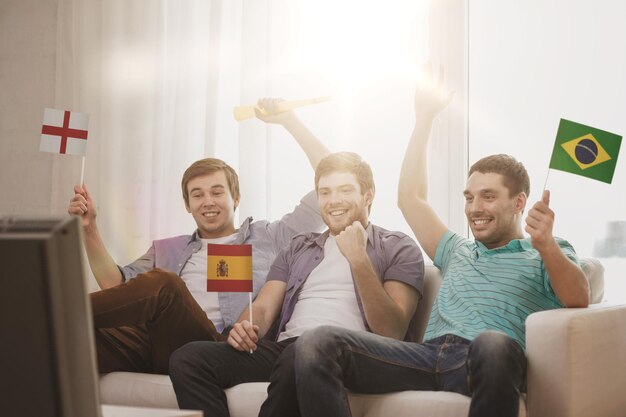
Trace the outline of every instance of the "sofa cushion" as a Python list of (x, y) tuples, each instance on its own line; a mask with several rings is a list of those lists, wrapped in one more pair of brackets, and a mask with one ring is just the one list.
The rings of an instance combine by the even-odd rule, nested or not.
[(102, 404), (108, 404), (132, 406), (140, 406), (162, 408), (169, 408), (178, 409), (178, 405), (171, 381), (168, 375), (158, 375), (141, 373), (121, 372), (112, 372), (112, 373), (101, 375), (100, 380), (100, 396)]
[[(470, 398), (457, 393), (421, 391), (404, 391), (395, 393), (375, 395), (348, 393), (353, 417), (384, 417), (388, 416), (401, 417), (443, 417), (466, 416), (469, 408)], [(144, 406), (177, 409), (178, 406), (169, 376), (120, 372), (116, 372), (101, 376), (101, 399), (103, 403), (130, 406)], [(241, 384), (225, 390), (231, 417), (250, 417), (257, 416), (261, 405), (267, 396), (267, 383), (258, 382)], [(526, 416), (525, 400), (520, 400), (520, 417)]]
[[(441, 391), (404, 391), (394, 393), (373, 395), (350, 393), (349, 400), (353, 417), (458, 417), (464, 417), (468, 415), (471, 398), (461, 394)], [(527, 417), (525, 396), (520, 398), (519, 411), (519, 417)]]
[[(100, 376), (101, 403), (107, 404), (175, 409), (179, 408), (170, 378), (166, 375), (160, 375), (125, 372), (115, 372)], [(225, 390), (229, 404), (229, 408), (231, 417), (256, 416), (261, 405), (267, 396), (267, 389), (268, 383), (244, 383)]]

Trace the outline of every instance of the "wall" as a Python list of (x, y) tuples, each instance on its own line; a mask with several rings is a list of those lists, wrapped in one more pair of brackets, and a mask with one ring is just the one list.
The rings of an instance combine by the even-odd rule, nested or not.
[[(0, 216), (13, 215), (47, 215), (60, 213), (51, 209), (52, 189), (50, 179), (58, 156), (39, 152), (39, 140), (44, 107), (53, 107), (55, 96), (55, 71), (57, 36), (57, 3), (44, 0), (3, 0), (0, 4), (0, 92), (0, 176), (0, 189), (2, 193), (0, 200)], [(69, 161), (79, 166), (80, 161)]]
[[(623, 145), (612, 185), (557, 171), (547, 171), (560, 117), (622, 135), (626, 133), (623, 101), (626, 94), (626, 30), (623, 24), (626, 13), (626, 3), (614, 1), (567, 0), (508, 2), (493, 0), (470, 1), (469, 60), (469, 141), (470, 163), (488, 154), (503, 152), (513, 154), (526, 164), (531, 177), (530, 205), (540, 198), (545, 182), (551, 191), (551, 207), (556, 213), (554, 233), (568, 239), (582, 256), (596, 256), (595, 246), (608, 234), (608, 221), (626, 221), (626, 158)], [(604, 261), (607, 272), (607, 299), (618, 300), (626, 295), (626, 288), (622, 282), (626, 258), (611, 258)]]

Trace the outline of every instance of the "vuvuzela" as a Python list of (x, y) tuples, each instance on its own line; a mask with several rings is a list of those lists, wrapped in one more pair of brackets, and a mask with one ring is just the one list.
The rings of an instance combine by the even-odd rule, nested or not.
[[(278, 111), (274, 113), (284, 112), (292, 110), (296, 108), (327, 101), (331, 98), (327, 96), (323, 97), (316, 98), (299, 100), (287, 101), (280, 102), (278, 105)], [(256, 117), (254, 109), (259, 107), (255, 105), (248, 105), (246, 106), (238, 106), (234, 108), (233, 113), (236, 120), (239, 121)]]

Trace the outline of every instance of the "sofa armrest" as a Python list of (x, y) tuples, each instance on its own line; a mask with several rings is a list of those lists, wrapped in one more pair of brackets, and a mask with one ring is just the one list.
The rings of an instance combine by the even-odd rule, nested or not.
[(555, 417), (622, 416), (626, 407), (626, 396), (624, 392), (626, 381), (626, 305), (595, 304), (583, 309), (560, 309), (540, 312), (530, 315), (526, 322), (526, 342), (528, 362), (528, 417), (539, 417), (546, 416)]

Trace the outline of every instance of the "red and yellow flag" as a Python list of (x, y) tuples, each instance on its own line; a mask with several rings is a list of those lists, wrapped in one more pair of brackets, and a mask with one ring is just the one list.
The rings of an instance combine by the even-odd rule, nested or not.
[(208, 244), (207, 279), (207, 292), (253, 292), (252, 258), (252, 245), (232, 245)]

